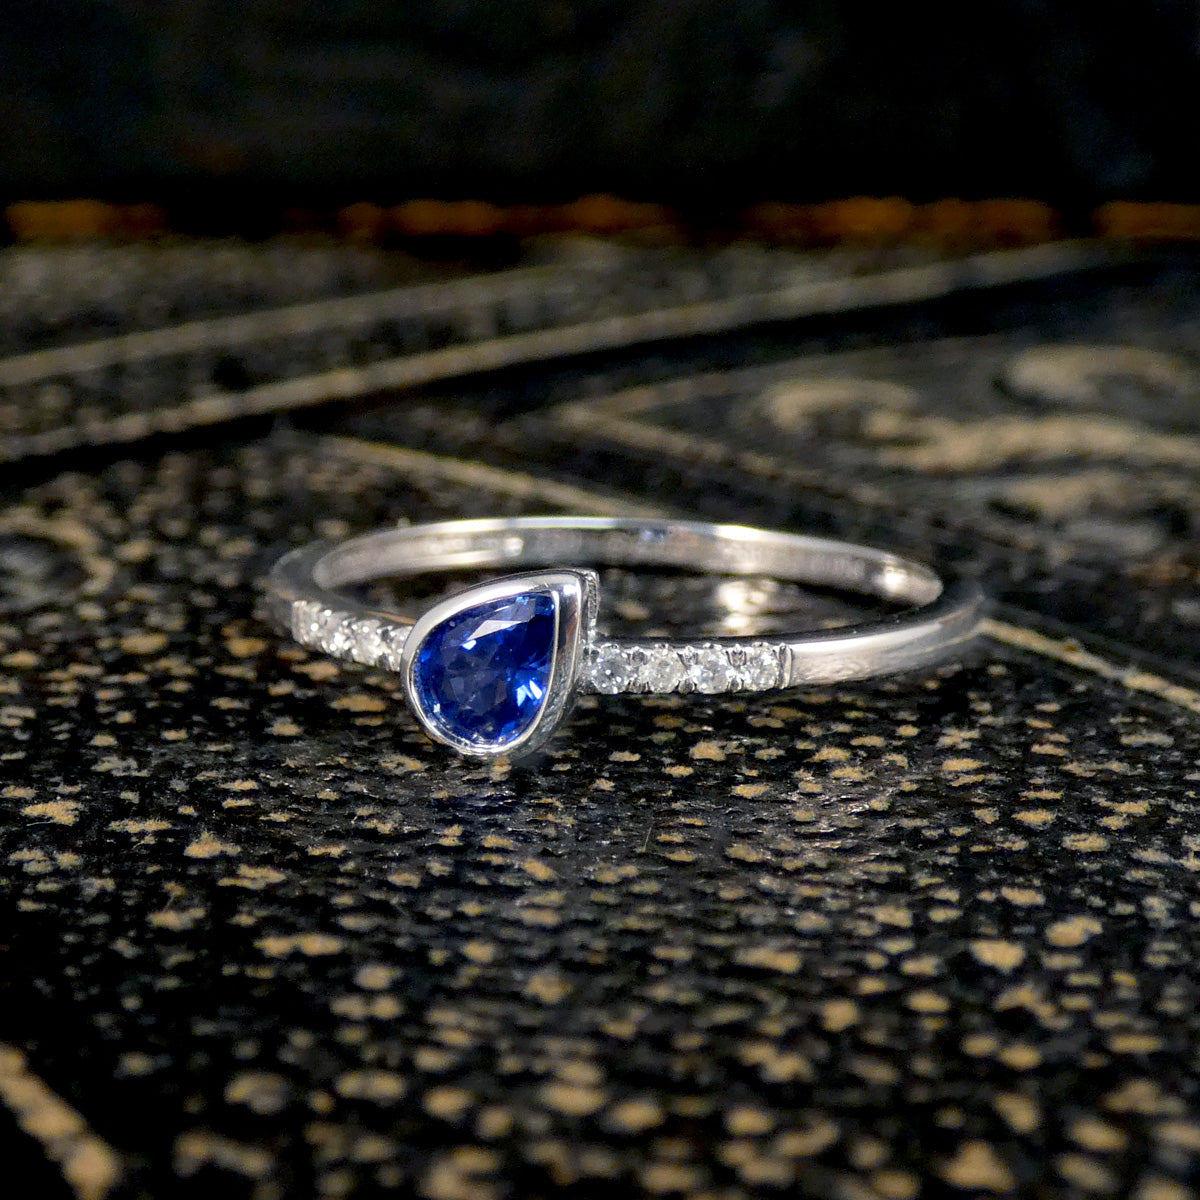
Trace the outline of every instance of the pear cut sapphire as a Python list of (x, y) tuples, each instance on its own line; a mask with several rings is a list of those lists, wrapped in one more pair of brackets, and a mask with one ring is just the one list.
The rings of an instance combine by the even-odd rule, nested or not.
[(553, 594), (529, 593), (473, 606), (448, 618), (428, 632), (415, 657), (412, 675), (415, 697), (427, 719), (452, 739), (495, 751), (517, 740), (535, 723), (545, 704), (551, 677), (556, 641), (556, 602)]

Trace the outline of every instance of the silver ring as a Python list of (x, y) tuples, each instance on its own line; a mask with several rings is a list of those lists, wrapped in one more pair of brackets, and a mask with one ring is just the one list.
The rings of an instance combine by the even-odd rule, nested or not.
[[(875, 549), (837, 541), (738, 526), (667, 520), (585, 517), (525, 517), (444, 522), (386, 529), (334, 543), (318, 542), (282, 556), (266, 581), (273, 613), (301, 644), (344, 660), (399, 672), (408, 703), (428, 734), (463, 754), (488, 757), (532, 752), (553, 735), (578, 693), (748, 693), (869, 678), (927, 667), (950, 657), (980, 630), (984, 595), (973, 581), (945, 581), (927, 566)], [(751, 575), (842, 590), (910, 606), (896, 615), (826, 631), (679, 640), (611, 638), (596, 632), (600, 582), (591, 567), (667, 567), (734, 576)], [(416, 619), (371, 609), (340, 589), (387, 577), (478, 568), (520, 571), (464, 590), (436, 604)]]

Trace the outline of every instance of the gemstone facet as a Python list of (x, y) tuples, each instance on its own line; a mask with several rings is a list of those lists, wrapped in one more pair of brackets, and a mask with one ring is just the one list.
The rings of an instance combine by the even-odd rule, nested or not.
[(536, 723), (547, 700), (553, 670), (557, 633), (556, 597), (548, 592), (532, 592), (471, 606), (450, 616), (427, 633), (415, 655), (412, 678), (414, 696), (428, 722), (454, 740), (493, 752), (518, 740)]

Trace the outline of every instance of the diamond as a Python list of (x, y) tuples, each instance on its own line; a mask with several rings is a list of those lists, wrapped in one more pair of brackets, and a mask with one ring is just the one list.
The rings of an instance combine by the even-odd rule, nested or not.
[(589, 680), (595, 691), (604, 694), (617, 694), (628, 689), (631, 682), (626, 660), (625, 648), (615, 643), (602, 643), (593, 653), (589, 666)]
[(316, 641), (318, 646), (331, 656), (338, 657), (348, 656), (351, 650), (352, 642), (351, 620), (348, 614), (333, 610), (323, 610), (316, 623), (317, 629)]
[(410, 627), (406, 626), (388, 624), (383, 627), (381, 633), (384, 649), (380, 659), (377, 665), (393, 671), (400, 672), (402, 665), (402, 652), (410, 632)]
[(684, 667), (677, 653), (668, 646), (654, 646), (647, 651), (647, 663), (640, 674), (650, 692), (673, 692), (677, 690), (685, 677)]
[(319, 636), (319, 620), (322, 610), (320, 605), (312, 601), (298, 601), (292, 607), (292, 626), (293, 634), (297, 641), (306, 646), (314, 646)]
[(704, 644), (694, 647), (688, 647), (683, 656), (687, 679), (697, 692), (708, 694), (718, 693), (729, 689), (733, 682), (733, 671), (722, 647), (711, 644)]
[(464, 609), (432, 628), (417, 651), (413, 666), (413, 693), (426, 719), (452, 741), (496, 751), (515, 741), (535, 724), (546, 702), (553, 666), (556, 635), (556, 599), (550, 594), (528, 593)]
[(296, 637), (302, 644), (335, 655), (345, 654), (349, 647), (348, 614), (326, 608), (316, 602), (300, 602), (293, 607), (293, 630)]
[(356, 662), (368, 666), (374, 666), (384, 658), (387, 649), (383, 636), (382, 622), (374, 618), (360, 618), (350, 623), (351, 642), (348, 655)]
[(767, 644), (759, 643), (747, 648), (747, 660), (742, 673), (742, 686), (751, 690), (764, 690), (778, 687), (780, 683), (781, 669), (778, 654), (775, 648)]

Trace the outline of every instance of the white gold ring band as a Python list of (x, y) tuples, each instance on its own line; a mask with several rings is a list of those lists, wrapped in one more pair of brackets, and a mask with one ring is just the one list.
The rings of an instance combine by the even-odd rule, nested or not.
[[(529, 753), (551, 737), (577, 693), (743, 693), (861, 679), (924, 668), (950, 658), (979, 631), (984, 597), (973, 581), (945, 581), (928, 567), (884, 551), (832, 540), (738, 526), (669, 520), (582, 517), (526, 517), (443, 522), (386, 529), (338, 542), (318, 542), (282, 556), (266, 583), (274, 615), (304, 645), (341, 659), (398, 672), (414, 714), (432, 736), (466, 755), (491, 756)], [(907, 607), (893, 615), (834, 629), (758, 636), (632, 639), (598, 634), (599, 580), (592, 568), (600, 565), (760, 577), (851, 592)], [(517, 573), (460, 591), (415, 619), (369, 608), (341, 589), (389, 577), (485, 568)]]

